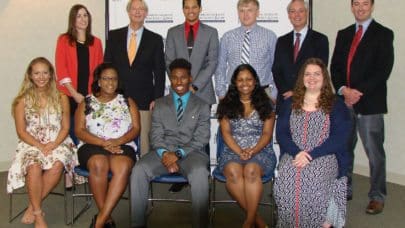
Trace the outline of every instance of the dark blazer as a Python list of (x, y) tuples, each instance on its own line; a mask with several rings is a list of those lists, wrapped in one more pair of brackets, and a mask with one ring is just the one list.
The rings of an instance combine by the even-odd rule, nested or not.
[(213, 104), (216, 103), (215, 93), (213, 87), (212, 78), (216, 68), (218, 59), (218, 48), (219, 44), (218, 37), (218, 33), (216, 29), (201, 22), (200, 23), (191, 56), (189, 56), (185, 36), (185, 24), (176, 25), (168, 30), (166, 41), (166, 52), (165, 50), (166, 64), (167, 68), (174, 59), (179, 58), (184, 58), (191, 62), (192, 66), (191, 72), (193, 80), (192, 84), (198, 87), (196, 95), (205, 101), (209, 104)]
[(149, 104), (156, 99), (164, 95), (165, 84), (165, 65), (163, 47), (163, 40), (161, 36), (145, 28), (144, 29), (139, 46), (138, 45), (137, 53), (132, 65), (129, 65), (127, 50), (127, 40), (128, 26), (109, 32), (104, 58), (104, 62), (112, 62), (118, 69), (119, 76), (125, 93), (126, 94), (135, 100), (140, 110), (149, 110)]
[(210, 112), (209, 105), (207, 104), (201, 99), (193, 94), (190, 95), (181, 123), (178, 122), (176, 117), (177, 113), (174, 105), (172, 93), (161, 98), (156, 101), (152, 114), (152, 125), (150, 135), (150, 139), (152, 150), (153, 152), (160, 148), (164, 148), (170, 151), (174, 151), (181, 147), (186, 154), (198, 152), (199, 153), (205, 154), (205, 146), (208, 144), (210, 135)]
[[(309, 152), (312, 158), (315, 159), (326, 155), (335, 154), (338, 161), (339, 171), (338, 177), (345, 176), (350, 162), (347, 144), (351, 134), (350, 134), (352, 125), (351, 118), (348, 109), (341, 98), (337, 98), (332, 108), (330, 115), (330, 122), (329, 137), (321, 144)], [(285, 154), (288, 154), (294, 158), (303, 149), (298, 147), (296, 143), (292, 140), (291, 129), (297, 128), (294, 126), (290, 127), (290, 118), (292, 111), (292, 99), (288, 98), (283, 104), (278, 115), (276, 129), (276, 137), (280, 147), (280, 158)]]
[(329, 51), (329, 45), (327, 36), (316, 31), (309, 29), (298, 54), (296, 64), (293, 59), (294, 51), (294, 36), (292, 31), (278, 38), (276, 46), (274, 62), (272, 68), (273, 75), (278, 91), (278, 97), (277, 104), (281, 104), (284, 100), (282, 94), (294, 88), (296, 82), (299, 69), (308, 58), (314, 57), (322, 59), (325, 64), (328, 65)]
[[(364, 34), (358, 46), (352, 61), (351, 68), (350, 87), (358, 90), (364, 94), (359, 101), (354, 106), (355, 112), (365, 115), (370, 114), (381, 114), (387, 112), (387, 85), (386, 83), (390, 75), (393, 66), (394, 58), (394, 54), (393, 43), (394, 35), (392, 31), (373, 20)], [(347, 60), (351, 44), (355, 34), (355, 24), (339, 31), (337, 35), (335, 49), (332, 57), (331, 68), (332, 81), (336, 91), (343, 86), (347, 86)]]

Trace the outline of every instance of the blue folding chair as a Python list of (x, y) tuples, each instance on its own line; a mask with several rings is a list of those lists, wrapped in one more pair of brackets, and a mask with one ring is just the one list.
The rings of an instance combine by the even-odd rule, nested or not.
[[(65, 224), (73, 226), (74, 222), (85, 212), (91, 207), (93, 201), (92, 199), (93, 194), (89, 191), (87, 182), (83, 184), (83, 192), (79, 192), (78, 189), (78, 185), (75, 180), (75, 178), (73, 178), (72, 195), (71, 193), (72, 201), (72, 205), (71, 212), (70, 221)], [(74, 168), (74, 175), (76, 175), (87, 178), (89, 177), (89, 171), (86, 169), (81, 168), (78, 166)], [(86, 198), (85, 204), (80, 210), (77, 214), (76, 211), (76, 198)], [(139, 160), (140, 152), (140, 137), (137, 137), (134, 141), (137, 146), (137, 150), (135, 151), (137, 160)], [(126, 200), (130, 199), (130, 184), (128, 184), (128, 189), (129, 187), (128, 193), (128, 197), (122, 197), (122, 199), (126, 199)], [(112, 179), (112, 174), (111, 171), (108, 175), (108, 179)], [(65, 206), (65, 213), (67, 216), (67, 209)], [(65, 201), (67, 201), (66, 196), (66, 189), (65, 192)], [(129, 215), (131, 215), (130, 208), (129, 210)]]
[[(213, 171), (211, 175), (211, 194), (210, 207), (210, 223), (212, 228), (213, 226), (216, 204), (237, 203), (235, 200), (227, 199), (222, 199), (220, 200), (216, 199), (216, 182), (218, 181), (226, 184), (226, 178), (217, 166)], [(266, 206), (270, 206), (270, 224), (275, 225), (275, 215), (276, 211), (275, 208), (275, 204), (272, 190), (273, 186), (274, 171), (266, 173), (262, 177), (262, 184), (269, 184), (271, 190), (270, 197), (270, 201), (261, 201), (258, 205)], [(224, 149), (224, 140), (223, 140), (220, 128), (218, 128), (216, 139), (217, 143), (217, 154), (216, 152), (217, 161)]]
[(185, 203), (189, 203), (192, 201), (189, 199), (167, 198), (155, 198), (153, 192), (153, 185), (154, 183), (173, 184), (188, 184), (188, 179), (179, 173), (174, 173), (172, 174), (165, 174), (158, 176), (154, 178), (149, 182), (150, 186), (150, 196), (148, 199), (151, 203), (153, 209), (154, 204), (152, 203), (154, 202), (174, 202)]

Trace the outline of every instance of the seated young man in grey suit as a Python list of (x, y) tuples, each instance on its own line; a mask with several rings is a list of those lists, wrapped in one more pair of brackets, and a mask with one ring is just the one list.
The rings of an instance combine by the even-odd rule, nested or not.
[(209, 183), (208, 179), (209, 173), (208, 167), (209, 161), (209, 157), (204, 148), (209, 143), (210, 129), (210, 114), (209, 105), (189, 91), (190, 85), (192, 80), (191, 71), (191, 65), (186, 59), (175, 59), (169, 66), (170, 73), (169, 77), (171, 84), (171, 89), (170, 94), (157, 100), (152, 114), (152, 126), (150, 134), (150, 142), (152, 151), (141, 158), (136, 164), (133, 170), (131, 178), (131, 202), (132, 214), (131, 218), (133, 227), (145, 227), (147, 222), (145, 217), (148, 203), (149, 181), (155, 177), (163, 174), (172, 173), (179, 173), (187, 177), (191, 188), (192, 214), (192, 222), (193, 227), (207, 227), (208, 217), (208, 201)]

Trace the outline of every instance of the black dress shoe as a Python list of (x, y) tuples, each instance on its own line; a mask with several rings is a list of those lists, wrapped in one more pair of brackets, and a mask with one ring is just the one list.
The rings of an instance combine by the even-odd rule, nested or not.
[(185, 183), (174, 183), (176, 184), (171, 184), (173, 185), (169, 188), (169, 192), (174, 193), (180, 192), (187, 184)]
[(116, 228), (116, 225), (114, 221), (112, 220), (110, 221), (109, 221), (104, 224), (104, 228)]

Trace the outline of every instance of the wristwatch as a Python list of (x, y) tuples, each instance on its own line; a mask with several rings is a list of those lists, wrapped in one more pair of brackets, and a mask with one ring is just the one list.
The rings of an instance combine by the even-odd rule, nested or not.
[(176, 149), (175, 154), (178, 159), (181, 159), (183, 156), (181, 150), (177, 150)]
[(194, 91), (198, 91), (199, 88), (193, 84), (190, 86), (192, 87)]

